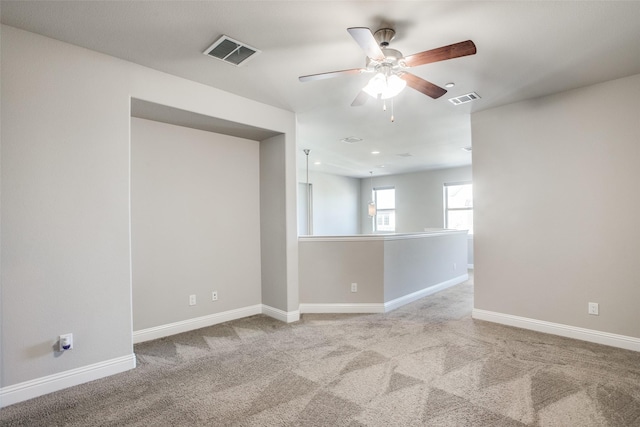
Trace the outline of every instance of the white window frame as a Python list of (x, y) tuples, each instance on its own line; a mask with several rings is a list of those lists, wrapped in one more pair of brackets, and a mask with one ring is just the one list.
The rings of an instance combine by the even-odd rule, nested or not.
[[(444, 183), (443, 188), (443, 195), (444, 217), (444, 228), (449, 228), (448, 220), (449, 214), (448, 216), (449, 211), (471, 211), (473, 216), (473, 209), (474, 211), (473, 202), (471, 207), (455, 208), (448, 208), (448, 187), (456, 186), (469, 185), (473, 185), (472, 181), (463, 181), (461, 182)], [(472, 230), (469, 230), (469, 234), (472, 235)]]
[[(378, 230), (378, 218), (381, 213), (392, 213), (395, 219), (396, 214), (395, 187), (393, 186), (385, 186), (383, 187), (374, 187), (372, 193), (372, 199), (375, 204), (376, 208), (376, 215), (372, 219), (372, 230), (376, 233), (394, 233), (397, 227), (394, 220), (393, 230)], [(394, 209), (379, 209), (378, 206), (377, 196), (377, 192), (383, 190), (394, 190)]]

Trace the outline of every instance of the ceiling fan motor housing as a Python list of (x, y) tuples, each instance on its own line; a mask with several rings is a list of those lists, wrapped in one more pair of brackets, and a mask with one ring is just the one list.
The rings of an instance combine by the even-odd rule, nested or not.
[(395, 30), (388, 28), (383, 28), (378, 30), (374, 34), (374, 38), (378, 43), (381, 48), (386, 48), (395, 36)]
[(386, 58), (380, 61), (367, 57), (366, 62), (366, 66), (367, 70), (372, 71), (377, 71), (378, 68), (382, 67), (387, 68), (396, 69), (400, 67), (405, 67), (404, 58), (401, 52), (395, 49), (385, 48), (381, 49)]

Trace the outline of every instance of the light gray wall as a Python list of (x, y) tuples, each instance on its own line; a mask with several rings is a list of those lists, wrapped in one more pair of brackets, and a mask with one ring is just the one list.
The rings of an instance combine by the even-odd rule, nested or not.
[[(401, 236), (354, 236), (325, 238), (321, 236), (300, 238), (299, 246), (300, 266), (300, 304), (360, 304), (373, 303), (382, 304), (467, 275), (466, 260), (466, 233), (462, 232)], [(357, 283), (357, 292), (351, 292), (351, 283)]]
[[(385, 176), (373, 176), (373, 187), (383, 187), (394, 186), (396, 191), (396, 233), (420, 232), (427, 228), (443, 228), (444, 224), (443, 189), (443, 184), (449, 182), (472, 181), (471, 166), (461, 167)], [(366, 207), (371, 195), (371, 180), (362, 178), (361, 183), (361, 206), (360, 213), (362, 234), (372, 234), (372, 223), (367, 214)]]
[[(640, 230), (638, 226), (640, 169), (640, 74), (571, 91), (472, 114), (475, 224), (475, 308), (632, 337), (640, 337), (640, 285)], [(587, 302), (600, 303), (600, 316), (587, 315)]]
[[(359, 234), (360, 230), (359, 220), (360, 200), (360, 179), (309, 171), (309, 181), (312, 185), (313, 199), (313, 235), (352, 235)], [(306, 184), (306, 171), (300, 176), (302, 184)], [(298, 230), (299, 235), (306, 235), (306, 230)], [(299, 200), (305, 201), (304, 195), (300, 195)]]
[[(379, 303), (383, 300), (384, 292), (384, 240), (374, 241), (301, 241), (299, 245), (300, 267), (300, 303), (311, 303), (315, 304), (328, 303)], [(358, 292), (351, 292), (351, 283), (358, 283)]]
[[(373, 187), (396, 187), (396, 225), (398, 233), (421, 232), (428, 228), (444, 228), (443, 184), (447, 183), (472, 181), (472, 166), (460, 167), (384, 176), (373, 177)], [(369, 234), (373, 232), (371, 219), (367, 214), (366, 207), (371, 195), (371, 179), (363, 178), (360, 183), (361, 193), (359, 208), (362, 234)], [(474, 265), (474, 251), (473, 236), (469, 234), (467, 245), (467, 265)]]
[(279, 238), (286, 230), (285, 205), (286, 201), (284, 163), (284, 141), (279, 136), (260, 142), (260, 200), (261, 222), (262, 278), (262, 286), (263, 302), (271, 307), (287, 311), (286, 265), (286, 242)]
[(298, 269), (297, 204), (296, 160), (295, 144), (290, 137), (296, 138), (294, 132), (268, 138), (260, 143), (260, 208), (261, 212), (262, 294), (263, 304), (287, 313), (290, 319), (298, 320), (296, 316), (299, 306)]
[[(387, 176), (374, 176), (373, 183), (374, 187), (394, 186), (396, 190), (397, 224), (397, 233), (415, 232), (422, 232), (426, 228), (442, 228), (444, 224), (443, 205), (443, 184), (449, 182), (471, 181), (471, 166), (453, 168)], [(308, 180), (313, 186), (313, 208), (314, 216), (313, 235), (348, 235), (372, 233), (372, 224), (366, 210), (371, 192), (371, 178), (358, 179), (310, 171)], [(306, 171), (299, 171), (299, 181), (306, 184)], [(472, 243), (468, 254), (472, 262)]]
[[(135, 331), (261, 303), (260, 272), (259, 142), (141, 119), (131, 118), (131, 174), (133, 295), (133, 327)], [(192, 294), (197, 295), (197, 305), (189, 306), (187, 297)], [(212, 301), (211, 292), (218, 291), (218, 301)]]
[[(96, 55), (86, 61), (86, 51), (4, 26), (1, 37), (2, 131), (2, 243), (2, 387), (132, 353), (131, 324), (129, 222), (129, 101), (126, 85), (126, 76), (113, 70), (110, 59)], [(62, 333), (74, 333), (74, 349), (56, 358), (53, 349), (57, 337)]]
[[(285, 241), (286, 274), (281, 285), (287, 289), (287, 306), (297, 297), (295, 126), (295, 114), (134, 64), (3, 25), (1, 40), (2, 92), (1, 202), (2, 364), (2, 387), (133, 354), (132, 329), (130, 225), (130, 97), (136, 98), (193, 112), (283, 133), (286, 201), (282, 209), (291, 225), (277, 238)], [(55, 358), (53, 347), (59, 334), (74, 333), (74, 350)]]
[(384, 249), (384, 291), (384, 301), (387, 302), (467, 274), (467, 235), (464, 232), (444, 235), (434, 235), (428, 237), (386, 241)]

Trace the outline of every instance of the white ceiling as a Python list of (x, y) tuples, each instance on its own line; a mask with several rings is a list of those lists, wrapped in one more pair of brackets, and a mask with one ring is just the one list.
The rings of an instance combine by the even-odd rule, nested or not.
[[(51, 37), (215, 87), (297, 113), (299, 164), (304, 164), (303, 148), (311, 149), (309, 168), (354, 177), (404, 172), (469, 164), (472, 156), (460, 148), (471, 145), (470, 112), (640, 73), (640, 1), (539, 2), (427, 1), (66, 1), (1, 1), (2, 23)], [(415, 67), (411, 72), (438, 85), (453, 81), (457, 85), (437, 101), (408, 88), (394, 99), (395, 122), (389, 121), (390, 113), (373, 100), (361, 107), (349, 106), (367, 80), (367, 74), (300, 83), (297, 76), (364, 66), (365, 55), (345, 29), (358, 26), (372, 28), (393, 27), (397, 34), (390, 46), (407, 55), (470, 39), (474, 41), (478, 51), (476, 55)], [(244, 66), (236, 67), (205, 56), (201, 53), (223, 34), (263, 51)], [(483, 98), (467, 105), (454, 106), (446, 99), (473, 91)], [(348, 136), (362, 137), (364, 141), (348, 145), (339, 140)]]

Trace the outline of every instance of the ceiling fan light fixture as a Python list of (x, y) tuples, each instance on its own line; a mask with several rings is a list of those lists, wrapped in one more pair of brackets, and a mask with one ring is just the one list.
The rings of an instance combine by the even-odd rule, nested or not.
[[(367, 95), (375, 98), (384, 99), (392, 98), (392, 110), (393, 108), (393, 97), (399, 94), (406, 86), (436, 100), (448, 91), (414, 74), (405, 71), (405, 69), (427, 64), (477, 54), (477, 49), (473, 41), (469, 40), (417, 53), (405, 57), (400, 51), (389, 48), (389, 44), (395, 35), (395, 30), (388, 28), (382, 28), (374, 33), (367, 27), (351, 27), (346, 29), (354, 40), (366, 54), (366, 67), (301, 76), (298, 78), (302, 82), (325, 79), (345, 75), (375, 72), (376, 74), (358, 94), (351, 106), (360, 106), (366, 104)], [(451, 87), (455, 83), (449, 82), (446, 87)], [(391, 121), (395, 120), (392, 112)]]
[(374, 98), (378, 98), (378, 95), (382, 93), (382, 92), (386, 86), (386, 79), (383, 73), (377, 73), (374, 77), (370, 79), (368, 83), (362, 90)]
[(386, 77), (384, 73), (380, 72), (375, 75), (363, 89), (364, 92), (375, 98), (388, 99), (398, 95), (406, 86), (406, 81), (394, 74)]
[(386, 90), (381, 95), (381, 99), (387, 99), (395, 96), (399, 94), (406, 86), (406, 81), (402, 79), (398, 76), (394, 74), (387, 78), (387, 83)]

